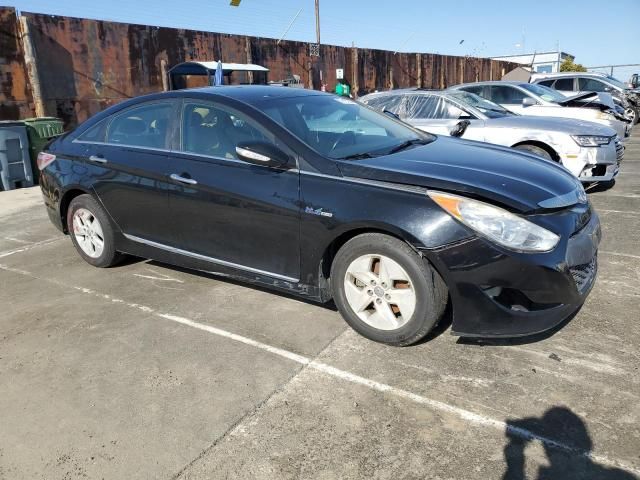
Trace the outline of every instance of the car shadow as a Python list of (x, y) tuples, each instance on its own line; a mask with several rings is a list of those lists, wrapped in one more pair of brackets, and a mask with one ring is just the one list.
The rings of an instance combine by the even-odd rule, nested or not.
[[(594, 445), (585, 422), (569, 408), (562, 406), (554, 406), (546, 411), (541, 417), (531, 417), (506, 420), (506, 433), (507, 443), (503, 450), (506, 469), (501, 480), (541, 480), (552, 479), (575, 480), (637, 480), (636, 476), (623, 469), (605, 466), (598, 463), (591, 457)], [(541, 438), (547, 462), (539, 467), (536, 477), (526, 477), (526, 446)]]

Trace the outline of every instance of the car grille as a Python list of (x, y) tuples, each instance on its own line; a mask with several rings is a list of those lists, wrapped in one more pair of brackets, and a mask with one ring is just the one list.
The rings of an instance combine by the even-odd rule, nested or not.
[(579, 292), (582, 293), (590, 286), (595, 276), (597, 269), (597, 256), (594, 256), (592, 260), (588, 263), (583, 264), (570, 267), (570, 271)]
[(615, 141), (616, 153), (618, 163), (619, 165), (622, 160), (624, 155), (624, 153), (625, 148), (622, 143), (618, 137), (616, 137)]

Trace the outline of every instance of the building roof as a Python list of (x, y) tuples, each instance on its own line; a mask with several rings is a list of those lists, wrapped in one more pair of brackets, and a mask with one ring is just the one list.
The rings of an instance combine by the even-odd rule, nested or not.
[(544, 52), (540, 52), (522, 53), (518, 54), (504, 55), (492, 56), (491, 58), (495, 59), (496, 58), (505, 58), (516, 57), (545, 55), (546, 54), (556, 54), (560, 53), (563, 56), (567, 56), (572, 58), (576, 58), (573, 55), (566, 52), (560, 51), (562, 52), (554, 51), (548, 51)]

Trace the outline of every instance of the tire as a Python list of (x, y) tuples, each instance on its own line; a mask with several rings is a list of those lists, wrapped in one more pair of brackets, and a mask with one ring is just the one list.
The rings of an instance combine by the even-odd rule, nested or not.
[(76, 196), (70, 203), (67, 213), (67, 224), (72, 243), (81, 257), (88, 263), (96, 267), (104, 268), (114, 266), (125, 257), (115, 250), (114, 232), (107, 214), (99, 203), (91, 196), (87, 194)]
[(546, 159), (552, 161), (553, 159), (550, 153), (544, 149), (540, 147), (533, 145), (528, 144), (518, 145), (518, 146), (514, 147), (515, 149), (525, 151), (532, 154)]
[[(354, 330), (370, 340), (395, 346), (406, 346), (416, 343), (428, 334), (437, 324), (443, 315), (447, 304), (448, 293), (445, 283), (434, 269), (404, 242), (387, 235), (376, 233), (366, 233), (353, 238), (343, 245), (337, 253), (332, 263), (330, 278), (334, 301), (343, 318)], [(413, 291), (413, 307), (407, 300)], [(370, 265), (368, 273), (364, 276), (366, 265)], [(370, 305), (364, 306), (368, 298), (372, 299)], [(371, 283), (377, 278), (376, 286)], [(409, 312), (405, 318), (403, 312)]]

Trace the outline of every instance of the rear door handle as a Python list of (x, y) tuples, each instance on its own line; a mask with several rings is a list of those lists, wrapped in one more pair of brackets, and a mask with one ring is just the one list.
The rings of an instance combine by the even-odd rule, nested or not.
[(97, 163), (107, 163), (107, 161), (104, 157), (93, 155), (92, 154), (89, 158), (89, 161)]
[(172, 174), (171, 173), (170, 178), (171, 179), (178, 182), (191, 185), (196, 185), (198, 182), (196, 180), (189, 178), (182, 177), (181, 175), (177, 174)]

